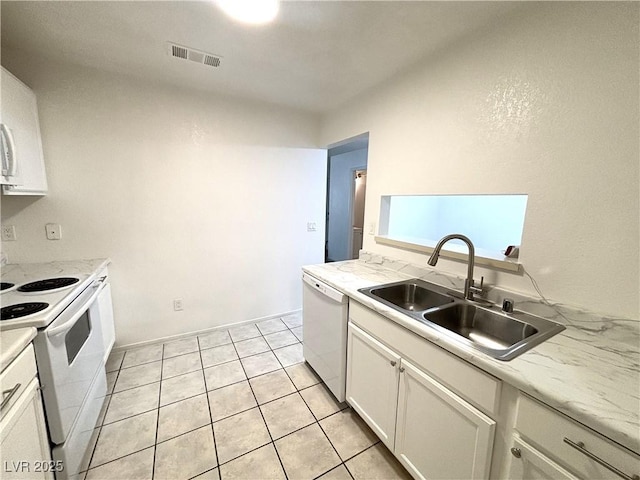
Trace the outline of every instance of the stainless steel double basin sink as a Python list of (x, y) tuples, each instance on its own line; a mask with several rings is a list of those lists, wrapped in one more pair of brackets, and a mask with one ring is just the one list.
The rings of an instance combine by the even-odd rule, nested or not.
[(565, 329), (564, 326), (537, 316), (518, 311), (507, 313), (490, 304), (480, 304), (455, 296), (459, 294), (440, 286), (416, 279), (359, 289), (359, 292), (413, 318), (427, 326), (447, 335), (453, 340), (476, 349), (498, 360), (508, 361)]

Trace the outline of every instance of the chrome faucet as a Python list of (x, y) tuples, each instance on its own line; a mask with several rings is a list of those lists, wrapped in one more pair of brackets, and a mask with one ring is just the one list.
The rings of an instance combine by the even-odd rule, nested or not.
[(464, 287), (464, 297), (469, 300), (474, 300), (474, 293), (481, 294), (483, 285), (483, 277), (481, 277), (480, 287), (476, 287), (474, 284), (473, 274), (475, 257), (475, 249), (473, 244), (469, 238), (461, 234), (450, 234), (439, 240), (432, 253), (427, 263), (431, 266), (435, 266), (439, 258), (440, 252), (444, 244), (451, 240), (456, 239), (462, 240), (468, 247), (468, 269)]

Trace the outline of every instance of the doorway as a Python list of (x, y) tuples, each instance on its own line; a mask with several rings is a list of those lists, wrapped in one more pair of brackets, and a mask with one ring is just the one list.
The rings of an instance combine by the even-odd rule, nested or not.
[(330, 262), (346, 260), (357, 258), (362, 245), (365, 201), (368, 148), (368, 134), (364, 134), (328, 148), (328, 171), (325, 261)]

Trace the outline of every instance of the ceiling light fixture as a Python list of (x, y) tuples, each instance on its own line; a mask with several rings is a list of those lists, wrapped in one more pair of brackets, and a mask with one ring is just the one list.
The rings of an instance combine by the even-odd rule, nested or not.
[(262, 24), (267, 23), (275, 19), (279, 9), (279, 0), (216, 0), (216, 2), (223, 11), (232, 18), (244, 23), (255, 24)]

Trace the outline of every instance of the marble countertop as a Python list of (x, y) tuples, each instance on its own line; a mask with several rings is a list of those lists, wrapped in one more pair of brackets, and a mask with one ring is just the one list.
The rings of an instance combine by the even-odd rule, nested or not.
[(24, 328), (0, 332), (0, 372), (5, 370), (5, 369), (22, 351), (32, 340), (36, 336), (37, 330), (31, 326), (27, 328)]
[(483, 370), (599, 432), (635, 452), (640, 454), (640, 320), (609, 318), (562, 305), (547, 305), (538, 300), (494, 288), (489, 290), (488, 298), (496, 303), (506, 294), (516, 299), (516, 309), (529, 312), (565, 324), (566, 330), (508, 362), (497, 360), (461, 344), (425, 325), (358, 292), (360, 288), (412, 278), (417, 278), (451, 288), (461, 289), (463, 279), (446, 276), (434, 270), (363, 252), (358, 260), (306, 266), (303, 270), (388, 318)]
[(4, 281), (10, 281), (18, 284), (31, 281), (35, 279), (62, 276), (87, 276), (94, 275), (110, 264), (111, 260), (107, 258), (59, 261), (35, 263), (4, 264), (0, 269), (0, 274)]

